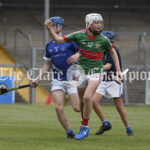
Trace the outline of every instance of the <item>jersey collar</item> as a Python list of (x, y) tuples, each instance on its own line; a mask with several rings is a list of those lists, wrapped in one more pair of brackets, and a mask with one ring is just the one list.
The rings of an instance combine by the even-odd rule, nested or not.
[(90, 40), (94, 40), (92, 39), (96, 38), (97, 35), (91, 37), (88, 33), (88, 29), (86, 29), (86, 34)]

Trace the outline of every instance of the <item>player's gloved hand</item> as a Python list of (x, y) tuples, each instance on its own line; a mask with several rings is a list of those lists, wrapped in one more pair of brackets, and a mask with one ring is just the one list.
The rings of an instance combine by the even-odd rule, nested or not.
[(32, 88), (36, 88), (38, 85), (40, 81), (38, 78), (36, 79), (31, 82), (31, 86)]
[(79, 53), (77, 53), (73, 55), (68, 58), (66, 62), (70, 65), (73, 64), (78, 61), (79, 55)]

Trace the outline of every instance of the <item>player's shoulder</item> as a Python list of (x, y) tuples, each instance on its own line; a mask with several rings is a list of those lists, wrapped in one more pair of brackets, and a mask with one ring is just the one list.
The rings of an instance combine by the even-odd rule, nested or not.
[(113, 47), (117, 53), (119, 56), (120, 54), (119, 49), (114, 45)]
[(75, 31), (74, 33), (80, 33), (81, 34), (86, 32), (86, 29), (82, 29), (82, 30)]
[(74, 35), (80, 35), (84, 33), (86, 33), (86, 29), (82, 29), (84, 30), (79, 30), (71, 33), (66, 36), (72, 35), (76, 34)]
[(114, 47), (115, 51), (119, 52), (119, 50), (114, 44)]
[(50, 40), (52, 41), (47, 42), (46, 47), (44, 48), (48, 49), (52, 48), (57, 45), (60, 46), (54, 42), (56, 41)]
[(53, 44), (54, 41), (52, 40), (46, 43), (46, 47), (47, 47)]
[(106, 41), (110, 41), (109, 38), (102, 33), (100, 33), (100, 37), (104, 40)]
[(77, 46), (77, 44), (73, 41), (71, 42), (70, 42), (73, 46)]

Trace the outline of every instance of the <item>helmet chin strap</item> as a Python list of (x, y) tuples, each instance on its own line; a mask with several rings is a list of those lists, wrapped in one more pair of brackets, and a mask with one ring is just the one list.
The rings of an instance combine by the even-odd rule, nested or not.
[(102, 30), (98, 31), (93, 30), (93, 32), (89, 27), (88, 29), (89, 31), (96, 35), (100, 34)]

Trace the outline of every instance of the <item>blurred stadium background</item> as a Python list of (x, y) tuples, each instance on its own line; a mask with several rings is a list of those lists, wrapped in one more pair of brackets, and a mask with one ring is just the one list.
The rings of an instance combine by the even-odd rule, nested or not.
[[(43, 1), (39, 0), (0, 0), (0, 68), (5, 67), (13, 69), (15, 71), (21, 71), (22, 73), (21, 80), (16, 80), (15, 84), (24, 84), (29, 82), (25, 74), (25, 72), (33, 67), (40, 68), (44, 62), (43, 60), (44, 46), (49, 39), (45, 30), (44, 23), (45, 19), (54, 16), (60, 16), (65, 18), (65, 25), (64, 34), (85, 28), (85, 16), (87, 13), (96, 12), (102, 14), (104, 20), (105, 30), (111, 30), (117, 35), (115, 44), (120, 50), (124, 69), (129, 67), (130, 72), (137, 71), (141, 72), (144, 71), (148, 72), (150, 68), (150, 50), (149, 52), (150, 44), (150, 15), (149, 17), (150, 9), (150, 0), (123, 0), (125, 1), (117, 0), (91, 0), (93, 1), (79, 0), (74, 1), (70, 0), (47, 0)], [(137, 105), (142, 104), (150, 104), (149, 84), (149, 80), (147, 79), (143, 81), (134, 80), (131, 84), (128, 79), (124, 85), (124, 103)], [(47, 98), (49, 90), (49, 82), (43, 80), (40, 85), (36, 90), (32, 89), (26, 89), (15, 91), (15, 103), (44, 103)], [(103, 99), (102, 104), (111, 104), (113, 101), (104, 101)]]

